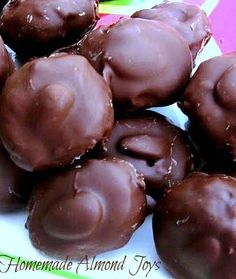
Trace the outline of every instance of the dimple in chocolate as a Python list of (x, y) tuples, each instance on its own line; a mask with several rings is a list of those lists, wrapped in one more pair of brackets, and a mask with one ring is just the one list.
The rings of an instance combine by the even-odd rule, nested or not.
[(236, 60), (236, 53), (232, 53), (213, 58), (202, 63), (195, 74), (192, 78), (184, 93), (183, 99), (179, 104), (180, 107), (190, 120), (190, 133), (200, 146), (204, 153), (209, 153), (221, 160), (223, 158), (227, 161), (232, 163), (236, 157), (236, 153), (235, 128), (236, 124), (235, 117), (235, 107), (236, 103), (235, 98), (235, 86)]
[(34, 246), (46, 254), (59, 258), (82, 259), (86, 256), (90, 257), (101, 253), (119, 248), (126, 244), (134, 232), (142, 223), (146, 215), (146, 198), (144, 190), (145, 186), (144, 181), (142, 176), (138, 175), (132, 165), (124, 161), (115, 159), (111, 160), (89, 160), (79, 167), (63, 173), (50, 177), (45, 181), (40, 183), (33, 193), (30, 204), (30, 212), (27, 224), (31, 240)]
[(146, 192), (156, 198), (158, 197), (160, 191), (169, 186), (174, 182), (182, 179), (191, 171), (193, 163), (191, 149), (189, 145), (189, 142), (184, 132), (170, 123), (162, 116), (157, 113), (149, 111), (136, 113), (122, 118), (116, 121), (112, 133), (111, 137), (104, 146), (104, 151), (99, 155), (106, 157), (117, 157), (128, 161), (133, 164), (138, 171), (144, 174), (145, 181), (147, 186)]
[(22, 168), (31, 171), (37, 171), (63, 167), (71, 163), (75, 158), (84, 154), (98, 142), (105, 140), (109, 137), (113, 123), (113, 109), (111, 101), (111, 93), (109, 88), (103, 79), (92, 67), (84, 57), (73, 55), (60, 54), (47, 58), (37, 59), (26, 64), (12, 75), (8, 80), (0, 97), (0, 113), (1, 117), (0, 130), (0, 134), (4, 145), (10, 154), (14, 162)]
[(101, 27), (86, 35), (78, 44), (64, 51), (75, 51), (86, 57), (95, 68), (105, 79), (111, 88), (114, 104), (118, 110), (135, 110), (148, 107), (165, 105), (173, 103), (178, 99), (190, 76), (192, 68), (192, 58), (186, 41), (172, 28), (160, 22), (134, 18), (132, 19), (122, 19), (115, 24), (108, 27)]

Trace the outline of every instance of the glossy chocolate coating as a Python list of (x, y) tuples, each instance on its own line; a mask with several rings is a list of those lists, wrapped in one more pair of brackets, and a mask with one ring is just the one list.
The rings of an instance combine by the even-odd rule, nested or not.
[(87, 58), (92, 66), (100, 73), (104, 72), (103, 71), (104, 63), (103, 59), (105, 52), (107, 35), (110, 30), (113, 26), (99, 26), (98, 28), (94, 30), (89, 33), (76, 45), (72, 48), (75, 49), (76, 46), (76, 49), (77, 53)]
[(236, 53), (232, 53), (230, 54), (216, 57), (202, 63), (188, 85), (184, 93), (183, 99), (180, 106), (184, 113), (188, 115), (191, 125), (191, 131), (190, 131), (194, 138), (200, 139), (199, 143), (205, 149), (213, 150), (212, 154), (215, 153), (215, 155), (225, 153), (227, 158), (235, 161), (236, 157), (236, 106), (236, 89), (235, 85), (236, 63)]
[(0, 132), (4, 145), (9, 152), (14, 162), (19, 166), (30, 171), (46, 170), (51, 168), (62, 167), (72, 162), (74, 158), (82, 155), (100, 141), (106, 140), (110, 134), (113, 124), (113, 112), (110, 89), (102, 78), (92, 67), (83, 56), (61, 54), (47, 58), (37, 59), (26, 64), (12, 75), (7, 81), (0, 97)]
[(7, 78), (13, 73), (14, 69), (14, 64), (11, 58), (4, 45), (4, 43), (1, 37), (0, 38), (0, 62), (1, 60), (0, 67), (0, 90), (2, 90), (2, 88), (4, 85)]
[(0, 147), (0, 213), (7, 212), (11, 212), (20, 208), (25, 204), (28, 198), (31, 191), (31, 185), (29, 185), (29, 174), (17, 167), (11, 160), (8, 153), (4, 149), (1, 145)]
[(89, 160), (82, 166), (50, 178), (39, 186), (33, 194), (30, 209), (31, 209), (27, 224), (31, 240), (34, 246), (43, 252), (51, 256), (59, 258), (82, 259), (87, 255), (89, 257), (124, 246), (128, 241), (136, 229), (143, 223), (146, 213), (146, 199), (144, 190), (145, 184), (142, 176), (138, 175), (132, 165), (124, 161), (118, 160)]
[(170, 2), (158, 5), (157, 5), (150, 9), (145, 9), (134, 13), (131, 17), (136, 18), (143, 18), (145, 19), (161, 21), (169, 25), (175, 29), (187, 42), (192, 54), (194, 60), (197, 55), (203, 48), (207, 43), (211, 37), (212, 33), (210, 23), (205, 12), (201, 10), (198, 6), (185, 3)]
[(144, 175), (146, 186), (146, 192), (155, 198), (157, 198), (164, 188), (170, 186), (174, 182), (181, 180), (191, 171), (193, 162), (190, 148), (188, 145), (186, 134), (180, 129), (174, 126), (158, 113), (147, 111), (141, 113), (137, 113), (116, 121), (112, 133), (111, 137), (105, 145), (102, 156), (107, 157), (114, 157), (123, 159), (133, 164), (137, 171)]
[(109, 26), (99, 26), (98, 28), (91, 31), (91, 32), (84, 36), (84, 38), (79, 41), (79, 42), (67, 47), (62, 48), (55, 51), (54, 53), (64, 53), (76, 55), (81, 55), (86, 57), (89, 61), (92, 66), (100, 73), (102, 73), (103, 67), (103, 59), (105, 48), (105, 44), (107, 33), (109, 32), (110, 28)]
[(80, 54), (85, 56), (110, 85), (113, 95), (114, 104), (121, 110), (136, 110), (141, 108), (164, 105), (173, 103), (177, 100), (190, 76), (192, 65), (191, 53), (186, 42), (174, 29), (160, 22), (141, 19), (121, 19), (119, 22), (109, 27), (102, 27), (90, 33), (82, 40), (78, 46)]
[(17, 0), (9, 2), (5, 7), (2, 13), (0, 31), (7, 45), (8, 45), (14, 50), (24, 56), (42, 55), (43, 54), (50, 53), (59, 47), (62, 47), (70, 44), (79, 39), (90, 29), (95, 25), (98, 18), (97, 13), (98, 0)]
[(235, 225), (236, 207), (236, 179), (223, 175), (208, 175), (201, 173), (193, 173), (177, 186), (170, 189), (162, 200), (157, 205), (153, 218), (153, 232), (157, 251), (161, 259), (169, 271), (173, 274), (175, 278), (206, 279), (236, 278), (236, 229)]

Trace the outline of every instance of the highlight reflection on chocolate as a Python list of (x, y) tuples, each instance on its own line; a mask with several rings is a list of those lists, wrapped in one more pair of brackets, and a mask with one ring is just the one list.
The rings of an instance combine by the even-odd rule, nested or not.
[(62, 167), (71, 163), (75, 157), (83, 155), (86, 151), (94, 146), (98, 142), (105, 140), (109, 137), (113, 124), (113, 112), (110, 89), (102, 78), (90, 65), (84, 57), (73, 55), (60, 54), (47, 58), (37, 59), (26, 64), (12, 75), (7, 81), (3, 91), (0, 97), (0, 132), (3, 143), (15, 163), (22, 168), (31, 171), (47, 170), (53, 168)]
[(165, 105), (173, 103), (178, 99), (190, 76), (192, 68), (192, 58), (186, 41), (172, 28), (160, 22), (141, 19), (122, 19), (115, 24), (108, 27), (101, 27), (87, 34), (81, 42), (73, 47), (64, 51), (76, 51), (81, 55), (85, 56), (95, 68), (104, 78), (110, 86), (112, 91), (114, 104), (121, 110), (135, 110), (148, 107)]
[(27, 224), (31, 240), (34, 246), (46, 254), (59, 258), (82, 259), (87, 255), (89, 257), (108, 251), (119, 248), (126, 244), (134, 232), (142, 223), (146, 215), (146, 198), (144, 190), (145, 185), (142, 177), (138, 175), (132, 165), (124, 161), (116, 160), (89, 160), (83, 165), (72, 170), (51, 177), (38, 186), (32, 196), (30, 209), (30, 213)]
[(11, 58), (5, 47), (4, 43), (0, 35), (0, 61), (1, 59), (0, 68), (0, 90), (2, 90), (2, 88), (4, 85), (7, 78), (13, 73), (14, 69), (15, 68), (14, 63)]

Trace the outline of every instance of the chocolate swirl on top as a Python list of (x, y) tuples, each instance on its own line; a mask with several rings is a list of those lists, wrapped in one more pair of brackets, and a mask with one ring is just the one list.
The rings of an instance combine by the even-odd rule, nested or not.
[[(230, 54), (216, 57), (202, 63), (186, 89), (183, 100), (180, 104), (181, 109), (187, 114), (190, 120), (193, 132), (192, 133), (200, 136), (205, 139), (205, 144), (201, 144), (203, 147), (207, 145), (210, 149), (214, 149), (215, 151), (224, 153), (234, 161), (236, 158), (236, 99), (236, 81), (235, 77), (236, 69), (236, 53), (232, 53)], [(209, 146), (206, 142), (210, 142)]]
[(118, 160), (89, 160), (84, 165), (67, 172), (61, 173), (46, 180), (38, 186), (32, 196), (29, 216), (27, 225), (29, 230), (31, 240), (34, 246), (50, 256), (61, 258), (82, 259), (86, 256), (90, 257), (101, 253), (121, 247), (127, 243), (133, 233), (143, 222), (146, 214), (146, 199), (144, 191), (144, 182), (142, 177), (138, 175), (132, 165), (124, 161)]
[(26, 64), (12, 75), (8, 80), (0, 97), (0, 116), (1, 114), (0, 132), (3, 143), (9, 152), (14, 162), (19, 166), (29, 171), (36, 170), (44, 170), (57, 167), (62, 167), (72, 162), (75, 157), (83, 155), (88, 149), (92, 147), (99, 141), (107, 139), (110, 133), (113, 123), (113, 112), (110, 89), (105, 82), (90, 65), (84, 57), (73, 55), (60, 54), (49, 58), (44, 58), (35, 60)]
[(157, 5), (150, 9), (145, 9), (134, 13), (131, 17), (136, 18), (142, 18), (152, 20), (162, 21), (175, 29), (187, 42), (192, 54), (194, 60), (197, 55), (203, 48), (207, 43), (211, 37), (212, 33), (210, 23), (206, 14), (198, 6), (185, 3), (170, 2), (158, 5)]

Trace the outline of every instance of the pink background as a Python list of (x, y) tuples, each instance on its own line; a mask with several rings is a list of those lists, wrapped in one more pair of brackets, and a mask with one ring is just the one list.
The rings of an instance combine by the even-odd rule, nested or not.
[[(223, 53), (229, 52), (236, 51), (236, 1), (234, 0), (220, 0), (216, 8), (209, 17), (212, 23), (213, 33), (213, 35), (217, 42)], [(190, 0), (187, 2), (194, 3), (200, 5), (204, 3), (204, 0)]]
[[(213, 35), (223, 53), (231, 52), (236, 50), (236, 0), (220, 0), (217, 6), (214, 10), (209, 17), (211, 21), (213, 30)], [(121, 16), (117, 15), (108, 15), (100, 19), (99, 24), (110, 24), (117, 21), (117, 20)], [(201, 5), (207, 0), (189, 0), (185, 2)]]

